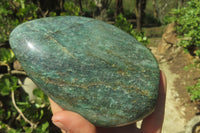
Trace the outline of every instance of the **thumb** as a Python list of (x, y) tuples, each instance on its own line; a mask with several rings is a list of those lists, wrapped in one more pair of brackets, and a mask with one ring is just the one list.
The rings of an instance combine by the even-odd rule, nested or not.
[(80, 115), (76, 113), (69, 111), (61, 111), (56, 113), (55, 113), (52, 118), (53, 123), (58, 127), (62, 129), (64, 133), (66, 132), (67, 133), (96, 133), (96, 129), (94, 125), (92, 124), (87, 120)]

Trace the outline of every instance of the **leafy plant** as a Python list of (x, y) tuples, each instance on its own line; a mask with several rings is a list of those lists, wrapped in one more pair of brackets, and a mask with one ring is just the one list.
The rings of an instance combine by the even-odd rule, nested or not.
[[(29, 96), (18, 83), (18, 80), (26, 75), (21, 75), (21, 71), (13, 70), (13, 62), (15, 61), (15, 57), (13, 51), (6, 44), (6, 48), (0, 47), (0, 68), (5, 65), (7, 69), (6, 74), (0, 72), (0, 132), (5, 133), (3, 132), (10, 133), (20, 133), (24, 132), (29, 133), (49, 133), (60, 132), (60, 129), (54, 126), (51, 120), (52, 114), (48, 98), (40, 89), (35, 89), (33, 92), (36, 98), (29, 102)], [(32, 0), (1, 0), (0, 3), (0, 44), (4, 43), (8, 44), (8, 40), (11, 30), (18, 25), (23, 22), (37, 18), (41, 16), (39, 10), (40, 7), (38, 7), (34, 4)], [(79, 15), (80, 9), (74, 3), (65, 1), (64, 6), (64, 11), (59, 15)], [(53, 16), (58, 15), (55, 13), (50, 11), (49, 16)]]
[(8, 41), (8, 37), (12, 29), (18, 25), (19, 24), (28, 20), (30, 20), (36, 18), (37, 18), (37, 11), (38, 9), (35, 4), (34, 4), (28, 0), (1, 0), (0, 3), (0, 32), (0, 43), (3, 42)]
[[(58, 15), (62, 16), (69, 15), (78, 16), (80, 13), (81, 12), (79, 7), (74, 4), (74, 2), (69, 1), (65, 1), (64, 5), (64, 9), (63, 12), (62, 12)], [(52, 11), (49, 13), (49, 16), (53, 17), (51, 16), (56, 16), (59, 14), (55, 14), (57, 13)]]
[[(31, 133), (34, 132), (38, 133), (43, 132), (50, 132), (49, 128), (50, 123), (52, 127), (51, 118), (51, 111), (49, 105), (48, 98), (42, 91), (38, 89), (34, 90), (34, 95), (35, 93), (36, 99), (33, 101), (29, 101), (28, 94), (26, 94), (23, 90), (18, 84), (18, 78), (14, 76), (7, 74), (8, 75), (3, 75), (0, 80), (0, 101), (2, 104), (0, 107), (0, 113), (2, 117), (0, 117), (0, 131), (3, 132), (12, 132), (16, 133), (21, 132)], [(59, 130), (55, 131), (58, 132)]]
[(61, 16), (66, 15), (71, 15), (78, 16), (80, 13), (80, 8), (73, 3), (74, 2), (65, 2), (64, 5), (65, 12), (63, 12), (60, 14)]
[(1, 91), (0, 89), (0, 94), (3, 96), (9, 95), (11, 91), (14, 91), (20, 86), (18, 85), (17, 84), (18, 79), (14, 76), (9, 75), (5, 75), (1, 77), (0, 81), (0, 85)]
[(82, 14), (84, 14), (84, 16), (91, 17), (95, 17), (95, 13), (97, 9), (96, 5), (94, 0), (83, 0), (82, 2), (83, 6), (82, 9), (83, 7), (82, 11), (83, 10)]
[(115, 26), (116, 26), (128, 33), (134, 37), (140, 42), (146, 45), (149, 43), (147, 42), (149, 42), (147, 37), (146, 37), (144, 32), (138, 32), (134, 31), (133, 26), (130, 22), (128, 22), (126, 18), (121, 14), (119, 14), (116, 19), (115, 22)]
[(16, 133), (27, 132), (25, 133), (55, 132), (59, 132), (59, 129), (56, 128), (49, 130), (50, 128), (54, 127), (51, 121), (51, 117), (52, 115), (49, 103), (48, 98), (41, 90), (37, 89), (35, 89), (33, 93), (36, 97), (33, 101), (29, 101), (29, 95), (22, 89), (18, 83), (19, 77), (16, 77), (20, 75), (13, 75), (12, 72), (12, 66), (13, 62), (15, 59), (15, 57), (11, 49), (7, 48), (0, 48), (0, 66), (2, 65), (6, 65), (8, 69), (8, 73), (1, 75), (0, 73), (0, 132)]
[[(33, 93), (36, 97), (33, 101), (29, 101), (29, 95), (22, 89), (18, 83), (19, 77), (16, 77), (19, 75), (14, 75), (12, 74), (12, 70), (9, 70), (7, 74), (0, 75), (0, 132), (17, 133), (25, 132), (28, 133), (35, 133), (46, 132), (44, 133), (53, 132), (59, 132), (60, 130), (54, 126), (53, 125), (51, 121), (51, 117), (52, 115), (48, 98), (40, 89), (35, 89)], [(11, 49), (1, 48), (0, 49), (0, 66), (3, 65), (1, 64), (6, 65), (8, 69), (12, 69), (12, 65), (14, 60), (15, 60), (15, 57)], [(51, 131), (49, 130), (50, 128), (51, 126)]]
[[(191, 0), (189, 1), (188, 1), (186, 6), (181, 8), (175, 9), (174, 9), (171, 11), (172, 17), (166, 17), (166, 21), (172, 21), (176, 22), (177, 26), (176, 28), (177, 32), (178, 35), (181, 41), (180, 42), (179, 46), (182, 46), (185, 50), (187, 52), (195, 56), (200, 57), (200, 18), (199, 20), (200, 12), (200, 1), (198, 0)], [(191, 97), (191, 101), (195, 101), (200, 99), (200, 80), (193, 86), (187, 87), (187, 90)], [(191, 67), (199, 67), (200, 61), (198, 60), (197, 59), (194, 63), (186, 67), (185, 68), (185, 69), (189, 69)]]
[(194, 101), (199, 100), (200, 98), (200, 81), (199, 79), (198, 83), (193, 86), (187, 87), (187, 90), (191, 97), (191, 100)]
[(172, 23), (174, 20), (175, 19), (171, 16), (169, 15), (165, 15), (167, 16), (164, 16), (163, 20), (163, 24), (167, 25), (168, 24)]
[(185, 50), (193, 55), (199, 56), (200, 58), (200, 21), (199, 17), (200, 13), (200, 1), (196, 0), (192, 0), (187, 2), (187, 6), (182, 8), (174, 9), (172, 10), (173, 18), (172, 20), (176, 22), (177, 23), (177, 27), (176, 27), (178, 35), (181, 40), (180, 44), (179, 45), (183, 47)]
[(0, 64), (8, 64), (12, 63), (15, 59), (15, 56), (12, 50), (11, 49), (1, 48), (0, 51)]

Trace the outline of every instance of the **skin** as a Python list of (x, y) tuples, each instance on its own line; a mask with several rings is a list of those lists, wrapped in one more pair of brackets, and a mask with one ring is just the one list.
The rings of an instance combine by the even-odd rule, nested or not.
[(159, 92), (159, 96), (155, 111), (150, 115), (143, 119), (141, 129), (137, 129), (136, 124), (133, 124), (121, 127), (106, 128), (100, 127), (96, 127), (84, 118), (78, 114), (73, 112), (69, 111), (63, 109), (53, 101), (50, 99), (51, 106), (53, 114), (52, 120), (55, 125), (61, 129), (63, 133), (161, 133), (164, 119), (165, 103), (166, 99), (166, 95), (167, 83), (165, 74), (161, 71), (160, 72), (160, 81)]

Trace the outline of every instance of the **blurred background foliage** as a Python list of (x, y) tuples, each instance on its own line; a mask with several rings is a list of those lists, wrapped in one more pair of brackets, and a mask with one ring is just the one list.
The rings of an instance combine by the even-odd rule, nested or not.
[[(28, 133), (59, 132), (61, 131), (52, 124), (51, 119), (52, 114), (51, 111), (47, 96), (39, 89), (34, 89), (33, 91), (34, 99), (30, 100), (30, 96), (21, 86), (18, 82), (26, 78), (26, 74), (17, 62), (15, 57), (9, 45), (9, 41), (8, 41), (10, 32), (18, 25), (24, 22), (35, 19), (45, 17), (70, 15), (90, 17), (105, 21), (120, 28), (134, 37), (139, 41), (145, 45), (148, 45), (149, 41), (144, 29), (147, 27), (162, 26), (172, 22), (176, 22), (176, 30), (181, 40), (179, 46), (183, 48), (192, 55), (199, 58), (200, 54), (200, 2), (197, 0), (179, 0), (175, 1), (169, 0), (154, 0), (150, 1), (144, 0), (56, 0), (52, 1), (46, 0), (1, 0), (0, 3), (0, 133), (19, 133), (24, 132)], [(200, 100), (200, 81), (195, 85), (187, 88), (192, 100)], [(199, 67), (199, 59), (191, 66)]]

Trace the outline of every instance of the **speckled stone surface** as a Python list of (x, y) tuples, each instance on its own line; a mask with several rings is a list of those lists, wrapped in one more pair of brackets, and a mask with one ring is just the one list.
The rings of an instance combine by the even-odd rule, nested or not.
[(65, 16), (60, 17), (54, 17), (44, 18), (23, 23), (13, 30), (10, 36), (10, 44), (16, 56), (24, 69), (30, 77), (43, 91), (63, 108), (69, 110), (76, 112), (80, 114), (94, 124), (98, 126), (103, 126), (108, 127), (125, 125), (141, 119), (148, 115), (154, 110), (158, 96), (159, 78), (159, 68), (156, 60), (149, 50), (129, 35), (121, 30), (113, 26), (98, 20), (83, 17)]

